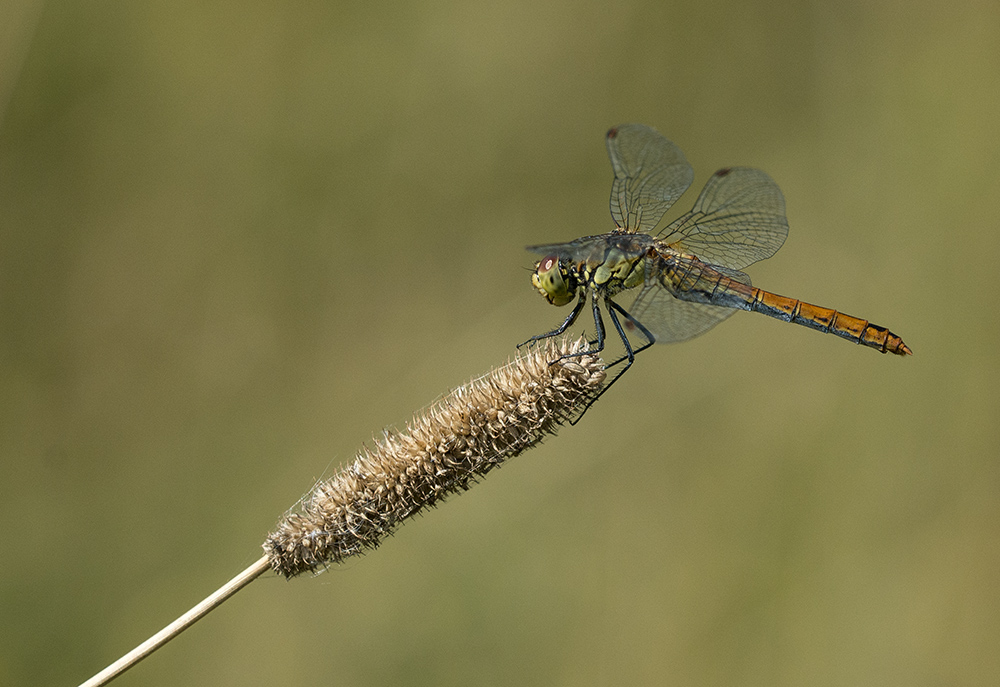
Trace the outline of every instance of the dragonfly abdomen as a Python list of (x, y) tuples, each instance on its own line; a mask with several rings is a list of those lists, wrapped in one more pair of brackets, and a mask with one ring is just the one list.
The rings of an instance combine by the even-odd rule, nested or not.
[(662, 264), (662, 277), (664, 285), (680, 300), (705, 303), (721, 307), (746, 310), (832, 334), (886, 353), (910, 355), (911, 351), (899, 337), (887, 329), (856, 317), (756, 288), (695, 259), (681, 260), (665, 260)]
[(880, 352), (901, 355), (911, 355), (911, 351), (899, 337), (887, 329), (862, 319), (841, 313), (835, 310), (814, 305), (752, 287), (752, 300), (746, 309), (841, 337), (859, 344), (874, 348)]

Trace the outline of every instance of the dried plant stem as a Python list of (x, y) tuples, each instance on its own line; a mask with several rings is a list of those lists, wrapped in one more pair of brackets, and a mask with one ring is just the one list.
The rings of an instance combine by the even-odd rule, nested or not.
[(599, 393), (606, 379), (603, 362), (597, 354), (588, 352), (586, 341), (547, 341), (501, 367), (458, 388), (415, 416), (403, 431), (386, 431), (371, 449), (366, 447), (353, 463), (328, 480), (318, 483), (302, 502), (299, 512), (288, 512), (264, 543), (265, 556), (195, 607), (80, 687), (104, 685), (167, 642), (270, 568), (288, 577), (317, 569), (371, 549), (406, 519), (452, 494), (469, 488), (473, 482), (510, 458), (535, 445), (564, 422), (578, 417)]
[(238, 591), (247, 585), (270, 568), (270, 561), (264, 556), (258, 560), (215, 592), (153, 636), (88, 680), (79, 687), (96, 687), (106, 684), (122, 673), (171, 640)]

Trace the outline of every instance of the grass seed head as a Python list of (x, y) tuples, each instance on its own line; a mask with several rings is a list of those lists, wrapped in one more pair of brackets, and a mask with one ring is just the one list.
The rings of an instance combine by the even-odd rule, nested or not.
[(456, 389), (414, 417), (402, 431), (387, 431), (370, 447), (365, 447), (353, 462), (330, 479), (319, 483), (303, 501), (298, 511), (287, 514), (263, 544), (273, 569), (287, 577), (316, 569), (377, 547), (402, 521), (454, 493), (466, 490), (479, 478), (508, 459), (539, 443), (548, 434), (554, 434), (559, 425), (580, 415), (605, 382), (604, 364), (596, 353), (560, 360), (561, 356), (586, 350), (586, 341), (548, 340), (499, 368)]

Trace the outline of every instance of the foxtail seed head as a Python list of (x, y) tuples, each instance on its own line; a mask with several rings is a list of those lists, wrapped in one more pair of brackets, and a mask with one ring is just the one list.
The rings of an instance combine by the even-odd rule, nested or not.
[(505, 461), (540, 442), (546, 434), (553, 434), (559, 425), (580, 415), (605, 381), (604, 364), (597, 353), (565, 359), (559, 357), (587, 349), (586, 341), (550, 340), (515, 358), (512, 362), (458, 388), (415, 416), (404, 431), (389, 431), (331, 479), (318, 484), (303, 501), (300, 511), (287, 514), (263, 545), (273, 569), (289, 578), (374, 548), (404, 520), (453, 493), (468, 489), (474, 481)]

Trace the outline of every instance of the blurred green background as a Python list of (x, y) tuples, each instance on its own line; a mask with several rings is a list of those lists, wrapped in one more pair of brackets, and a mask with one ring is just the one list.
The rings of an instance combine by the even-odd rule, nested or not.
[(316, 479), (352, 458), (359, 446), (450, 388), (508, 359), (517, 343), (562, 321), (529, 285), (530, 245), (610, 230), (605, 129), (628, 120), (650, 124), (680, 145), (696, 169), (695, 184), (669, 217), (689, 207), (713, 169), (738, 163), (767, 169), (786, 193), (791, 233), (782, 251), (749, 271), (758, 286), (872, 320), (899, 333), (916, 353), (903, 361), (798, 327), (742, 313), (694, 342), (654, 348), (581, 422), (400, 531), (379, 550), (313, 579), (261, 578), (117, 684), (580, 685), (982, 685), (1000, 683), (1000, 468), (1000, 367), (995, 272), (1000, 261), (1000, 6), (993, 2), (422, 2), (14, 2), (0, 31), (0, 330), (0, 685), (76, 684), (136, 645), (257, 558), (265, 535)]

